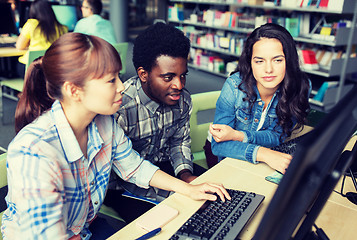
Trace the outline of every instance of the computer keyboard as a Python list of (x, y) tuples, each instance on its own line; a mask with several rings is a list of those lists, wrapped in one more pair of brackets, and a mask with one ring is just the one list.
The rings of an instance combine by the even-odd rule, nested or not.
[(208, 240), (211, 239), (235, 239), (256, 211), (265, 197), (262, 195), (251, 192), (249, 192), (227, 189), (232, 199), (224, 202), (219, 198), (215, 201), (206, 201), (204, 205), (186, 221), (174, 235), (169, 240), (198, 239)]
[(1, 48), (8, 47), (15, 47), (16, 41), (17, 41), (17, 37), (7, 36), (1, 35), (0, 38), (0, 46)]

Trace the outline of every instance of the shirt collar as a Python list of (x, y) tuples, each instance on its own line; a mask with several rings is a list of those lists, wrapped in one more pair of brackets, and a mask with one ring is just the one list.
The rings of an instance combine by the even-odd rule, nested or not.
[[(262, 101), (260, 94), (258, 90), (257, 86), (255, 86), (255, 91), (257, 95), (257, 101)], [(279, 91), (280, 93), (280, 87), (279, 87), (274, 94), (272, 98), (272, 99), (271, 103), (273, 100), (276, 96)]]
[(160, 104), (154, 101), (147, 96), (142, 87), (142, 86), (141, 82), (139, 78), (137, 78), (137, 83), (138, 95), (141, 102), (147, 109), (154, 114), (160, 106)]
[(56, 129), (58, 133), (60, 142), (67, 159), (67, 161), (72, 162), (76, 161), (84, 156), (81, 150), (77, 140), (71, 127), (68, 122), (61, 105), (59, 101), (57, 99), (53, 104), (51, 110), (52, 115), (55, 123)]
[[(51, 111), (59, 137), (60, 142), (68, 162), (73, 162), (85, 157), (84, 156), (83, 153), (76, 138), (72, 129), (68, 122), (68, 121), (63, 111), (63, 109), (59, 101), (57, 100), (53, 103)], [(102, 145), (103, 141), (98, 130), (98, 128), (94, 120), (88, 125), (88, 147), (91, 143), (95, 150), (92, 155), (95, 155), (99, 151)], [(88, 156), (91, 160), (94, 156)], [(93, 145), (96, 144), (96, 146)]]

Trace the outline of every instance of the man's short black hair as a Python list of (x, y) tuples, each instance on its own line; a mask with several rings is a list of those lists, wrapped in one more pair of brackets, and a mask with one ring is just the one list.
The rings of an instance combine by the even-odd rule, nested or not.
[(171, 25), (162, 22), (158, 22), (149, 27), (137, 37), (134, 43), (133, 52), (133, 63), (136, 70), (140, 67), (143, 67), (146, 71), (151, 72), (152, 68), (156, 65), (156, 59), (160, 56), (164, 55), (174, 57), (181, 57), (187, 59), (189, 54), (190, 48), (190, 41), (184, 34), (181, 30)]

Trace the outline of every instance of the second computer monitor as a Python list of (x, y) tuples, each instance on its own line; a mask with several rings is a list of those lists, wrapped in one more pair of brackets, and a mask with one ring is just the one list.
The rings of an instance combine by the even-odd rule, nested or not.
[(78, 20), (76, 6), (70, 5), (52, 5), (52, 8), (55, 14), (58, 21), (62, 24), (66, 26), (67, 26), (69, 31), (73, 31)]

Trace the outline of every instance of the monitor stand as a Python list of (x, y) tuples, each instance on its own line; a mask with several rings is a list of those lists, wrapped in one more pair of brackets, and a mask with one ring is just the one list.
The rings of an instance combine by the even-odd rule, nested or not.
[(355, 173), (352, 172), (351, 168), (349, 168), (349, 173), (353, 182), (354, 186), (356, 190), (356, 192), (347, 192), (346, 195), (347, 199), (353, 203), (357, 205), (357, 183)]

